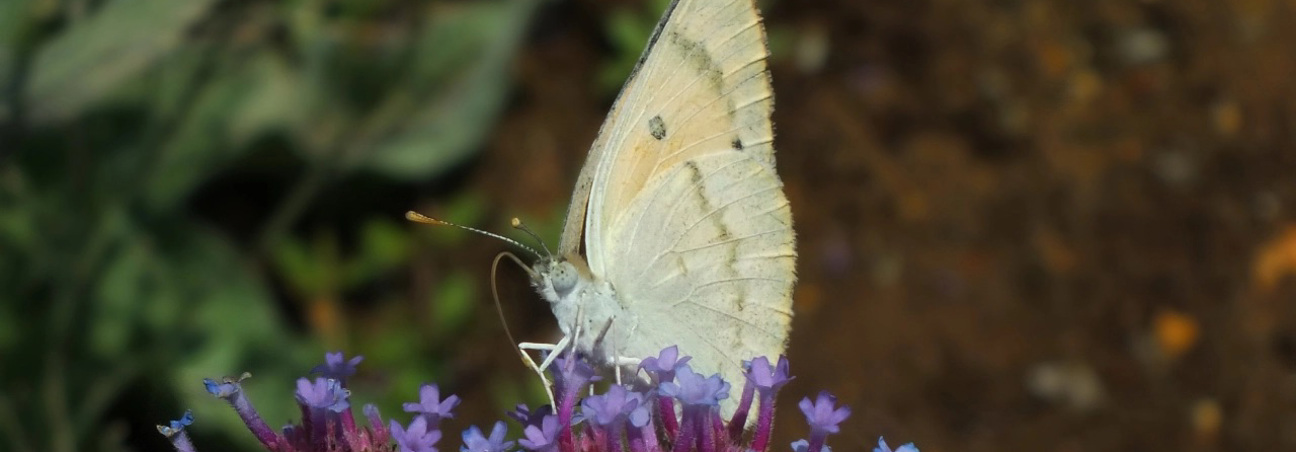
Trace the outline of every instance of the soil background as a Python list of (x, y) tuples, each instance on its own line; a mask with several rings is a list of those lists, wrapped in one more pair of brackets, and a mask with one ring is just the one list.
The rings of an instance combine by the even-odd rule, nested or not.
[[(923, 451), (1296, 450), (1296, 177), (1295, 4), (1273, 0), (1219, 1), (1074, 1), (821, 0), (775, 2), (764, 10), (772, 34), (777, 162), (794, 212), (800, 258), (790, 356), (796, 378), (782, 393), (776, 451), (805, 432), (795, 401), (826, 388), (854, 409), (842, 433), (830, 441), (836, 451), (870, 450), (880, 434), (895, 444), (915, 440)], [(598, 21), (616, 7), (647, 7), (636, 2), (583, 0), (547, 6), (517, 64), (518, 85), (509, 111), (482, 157), (467, 169), (462, 183), (488, 194), (496, 225), (513, 216), (543, 216), (565, 200), (611, 99), (589, 89), (609, 48)], [(551, 328), (552, 319), (520, 283), (503, 291), (518, 300), (509, 315), (524, 336)], [(492, 365), (517, 370), (507, 354), (490, 352)], [(462, 261), (484, 261), (478, 251)]]

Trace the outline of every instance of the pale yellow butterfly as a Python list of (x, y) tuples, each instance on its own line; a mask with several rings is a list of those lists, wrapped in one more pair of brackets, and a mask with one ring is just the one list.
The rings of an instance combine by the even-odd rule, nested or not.
[[(742, 361), (761, 356), (775, 358), (784, 351), (789, 332), (796, 256), (790, 209), (773, 161), (772, 89), (766, 66), (766, 37), (754, 0), (675, 0), (669, 5), (595, 141), (577, 181), (557, 255), (534, 264), (534, 286), (550, 304), (565, 337), (556, 344), (522, 343), (522, 349), (561, 351), (569, 346), (602, 364), (632, 371), (639, 360), (674, 344), (691, 357), (690, 366), (703, 376), (718, 373), (736, 389), (743, 387)], [(737, 393), (722, 403), (726, 416), (734, 411)]]

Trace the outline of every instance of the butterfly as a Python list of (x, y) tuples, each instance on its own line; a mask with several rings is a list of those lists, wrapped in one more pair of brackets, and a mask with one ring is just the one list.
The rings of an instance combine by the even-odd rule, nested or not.
[[(675, 0), (670, 3), (595, 140), (577, 180), (557, 253), (533, 264), (533, 285), (550, 304), (564, 337), (556, 344), (521, 343), (520, 348), (555, 352), (572, 348), (601, 364), (634, 371), (639, 359), (676, 344), (698, 374), (719, 374), (732, 385), (742, 381), (743, 360), (761, 356), (775, 357), (784, 351), (790, 329), (796, 254), (790, 207), (775, 169), (771, 116), (773, 105), (766, 37), (754, 0)], [(727, 415), (734, 411), (736, 396), (721, 405)]]

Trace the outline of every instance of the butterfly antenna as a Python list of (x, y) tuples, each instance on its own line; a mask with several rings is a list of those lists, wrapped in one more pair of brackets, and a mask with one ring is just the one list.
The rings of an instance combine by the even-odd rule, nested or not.
[(553, 255), (547, 247), (542, 239), (528, 227), (518, 218), (514, 217), (511, 221), (512, 227), (520, 230), (532, 237), (542, 248), (551, 259)]
[[(505, 251), (497, 254), (493, 261), (491, 269), (491, 285), (492, 295), (500, 322), (509, 341), (510, 348), (515, 348), (518, 343), (512, 336), (504, 315), (496, 283), (498, 266), (501, 260), (506, 257), (512, 260), (528, 273), (533, 279), (538, 278), (537, 273), (521, 261), (517, 256), (510, 252)], [(519, 353), (525, 353), (519, 347), (518, 349)]]
[(539, 259), (545, 258), (534, 249), (516, 240), (497, 234), (478, 229), (457, 224), (433, 218), (411, 211), (407, 211), (405, 215), (406, 219), (414, 222), (426, 224), (450, 226), (473, 232), (500, 240), (526, 250), (534, 255)]

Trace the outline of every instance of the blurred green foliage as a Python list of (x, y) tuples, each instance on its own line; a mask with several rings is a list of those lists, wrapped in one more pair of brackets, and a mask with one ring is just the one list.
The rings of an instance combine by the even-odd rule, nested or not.
[[(349, 339), (341, 314), (347, 293), (402, 271), (419, 241), (398, 218), (361, 218), (355, 246), (343, 246), (336, 230), (304, 235), (292, 229), (338, 178), (360, 173), (401, 184), (437, 179), (477, 150), (502, 110), (510, 82), (508, 68), (538, 1), (510, 0), (436, 2), (299, 0), (282, 2), (218, 2), (210, 0), (7, 0), (0, 2), (0, 361), (0, 449), (21, 451), (126, 450), (126, 437), (153, 428), (109, 422), (109, 411), (125, 405), (160, 422), (192, 407), (206, 431), (228, 430), (233, 441), (251, 441), (231, 411), (202, 392), (200, 378), (255, 369), (249, 391), (271, 423), (292, 418), (291, 381), (320, 359), (324, 345), (305, 340), (321, 336), (331, 346), (362, 341), (356, 348), (382, 347), (369, 361), (395, 363), (394, 384), (408, 379), (406, 398), (438, 369), (435, 363), (410, 365), (430, 348), (409, 346), (442, 339), (463, 326), (477, 296), (475, 281), (465, 273), (451, 273), (429, 294), (428, 318), (412, 318), (396, 309), (376, 315), (385, 324), (377, 336)], [(194, 198), (206, 185), (241, 172), (265, 170), (265, 165), (301, 167), (286, 193), (272, 195), (272, 210), (244, 231), (231, 231), (195, 212)], [(380, 306), (402, 306), (409, 295), (387, 291), (378, 296)], [(275, 283), (281, 283), (295, 306), (279, 306)], [(300, 312), (307, 325), (295, 326), (284, 312)]]
[(606, 32), (610, 42), (613, 46), (615, 59), (607, 63), (599, 74), (599, 85), (604, 92), (617, 93), (628, 78), (641, 55), (645, 45), (661, 16), (660, 12), (665, 10), (671, 0), (650, 0), (648, 5), (640, 9), (621, 8), (614, 11), (609, 17)]

